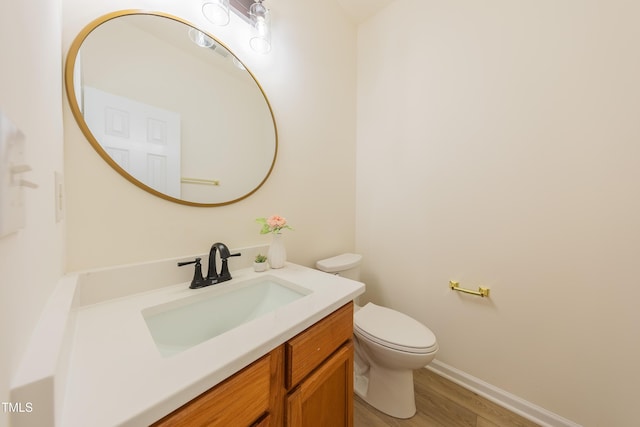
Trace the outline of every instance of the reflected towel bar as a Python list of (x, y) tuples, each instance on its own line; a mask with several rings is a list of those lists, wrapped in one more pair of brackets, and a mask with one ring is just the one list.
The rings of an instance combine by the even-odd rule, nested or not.
[(182, 177), (181, 179), (181, 183), (201, 184), (206, 185), (220, 186), (220, 181), (218, 180), (210, 180), (195, 178), (190, 178)]
[(490, 292), (490, 288), (480, 287), (478, 289), (478, 291), (471, 290), (462, 288), (459, 287), (459, 282), (454, 281), (450, 281), (449, 284), (450, 289), (482, 297), (489, 297)]

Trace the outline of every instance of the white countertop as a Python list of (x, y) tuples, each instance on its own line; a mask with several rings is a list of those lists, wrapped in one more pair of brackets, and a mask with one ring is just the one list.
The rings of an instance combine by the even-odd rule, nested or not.
[[(72, 338), (61, 424), (66, 427), (132, 426), (147, 425), (159, 419), (264, 355), (362, 293), (364, 284), (308, 268), (288, 263), (284, 268), (256, 274), (251, 268), (232, 271), (233, 280), (197, 290), (188, 289), (188, 282), (75, 308), (75, 330)], [(141, 313), (143, 309), (197, 294), (213, 295), (246, 280), (264, 276), (274, 276), (309, 289), (312, 293), (218, 336), (172, 356), (163, 357), (153, 340)]]

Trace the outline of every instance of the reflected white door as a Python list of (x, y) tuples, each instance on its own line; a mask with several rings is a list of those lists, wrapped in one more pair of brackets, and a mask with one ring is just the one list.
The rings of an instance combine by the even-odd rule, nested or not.
[(84, 90), (84, 118), (89, 128), (96, 139), (116, 163), (135, 178), (150, 187), (160, 192), (176, 198), (180, 198), (180, 163), (181, 159), (180, 122), (180, 114), (105, 92), (85, 85)]

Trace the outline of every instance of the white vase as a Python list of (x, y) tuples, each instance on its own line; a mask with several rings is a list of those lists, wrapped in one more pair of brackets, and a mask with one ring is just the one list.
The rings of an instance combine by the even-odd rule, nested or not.
[(267, 257), (269, 264), (271, 268), (276, 269), (284, 267), (286, 260), (286, 250), (283, 239), (282, 235), (279, 233), (274, 233), (271, 244), (268, 250)]

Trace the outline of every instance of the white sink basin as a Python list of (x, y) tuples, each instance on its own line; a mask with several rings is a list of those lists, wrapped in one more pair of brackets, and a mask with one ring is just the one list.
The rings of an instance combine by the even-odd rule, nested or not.
[(223, 288), (201, 290), (196, 295), (142, 310), (142, 315), (161, 354), (165, 357), (178, 353), (271, 312), (311, 293), (309, 289), (293, 284), (272, 276), (266, 276), (236, 284), (229, 282)]

